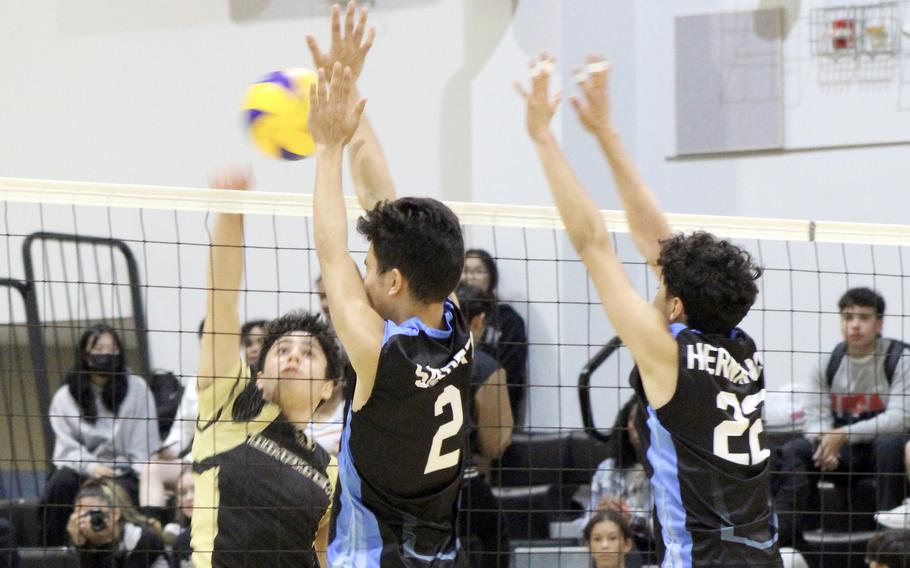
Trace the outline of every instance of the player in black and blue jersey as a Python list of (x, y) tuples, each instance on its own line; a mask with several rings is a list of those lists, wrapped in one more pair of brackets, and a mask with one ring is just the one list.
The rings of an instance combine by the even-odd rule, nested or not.
[[(457, 564), (456, 504), (465, 456), (465, 406), (470, 395), (473, 349), (470, 332), (456, 303), (449, 298), (460, 278), (464, 260), (464, 245), (459, 220), (449, 208), (434, 199), (395, 198), (393, 189), (363, 205), (367, 212), (356, 226), (370, 243), (363, 280), (349, 254), (347, 220), (341, 181), (343, 150), (357, 132), (364, 101), (357, 103), (352, 68), (335, 63), (333, 70), (320, 69), (319, 91), (311, 94), (311, 129), (316, 145), (317, 168), (314, 201), (314, 235), (321, 272), (334, 326), (356, 373), (339, 455), (339, 485), (334, 506), (334, 529), (328, 552), (330, 566), (448, 567)], [(348, 22), (353, 22), (353, 5), (348, 6)], [(337, 30), (338, 9), (332, 16)]]
[(614, 250), (598, 208), (585, 191), (559, 147), (549, 125), (560, 99), (548, 94), (549, 77), (555, 61), (545, 53), (532, 63), (531, 92), (520, 90), (527, 103), (527, 127), (539, 155), (572, 244), (587, 267), (612, 324), (637, 361), (631, 380), (643, 407), (636, 426), (642, 441), (642, 452), (653, 489), (659, 560), (662, 567), (717, 566), (781, 566), (768, 478), (770, 452), (765, 443), (762, 419), (765, 388), (762, 360), (752, 339), (737, 326), (755, 302), (761, 270), (747, 252), (708, 233), (673, 234), (655, 199), (626, 155), (611, 121), (607, 92), (608, 63), (592, 55), (585, 70), (575, 71), (585, 99), (571, 99), (585, 128), (595, 135), (610, 164), (635, 243), (657, 275), (661, 285), (652, 305), (636, 292)]

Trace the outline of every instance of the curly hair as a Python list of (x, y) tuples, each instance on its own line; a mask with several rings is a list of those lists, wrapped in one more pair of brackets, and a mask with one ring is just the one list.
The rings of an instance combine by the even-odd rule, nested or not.
[[(326, 358), (326, 380), (340, 381), (343, 368), (342, 357), (330, 328), (320, 315), (307, 312), (303, 310), (294, 310), (273, 320), (264, 322), (263, 342), (260, 352), (260, 361), (264, 362), (272, 346), (283, 336), (298, 331), (305, 332), (316, 338)], [(249, 381), (244, 389), (238, 396), (232, 411), (232, 420), (241, 422), (250, 420), (260, 413), (266, 402), (254, 381)], [(251, 373), (257, 370), (251, 368)]]
[(707, 232), (699, 231), (690, 235), (676, 234), (661, 241), (661, 248), (657, 263), (662, 268), (662, 276), (668, 296), (678, 297), (684, 305), (688, 326), (706, 333), (728, 333), (744, 318), (755, 301), (758, 291), (756, 280), (761, 277), (762, 268), (755, 263), (748, 252)]
[(381, 274), (396, 267), (407, 279), (415, 299), (424, 303), (441, 302), (452, 292), (460, 280), (464, 263), (464, 240), (458, 218), (446, 205), (432, 198), (403, 197), (393, 201), (380, 202), (357, 221), (357, 230), (372, 244)]
[(272, 346), (282, 337), (290, 333), (301, 331), (309, 334), (318, 340), (326, 359), (326, 379), (338, 379), (341, 374), (341, 360), (337, 345), (327, 323), (317, 314), (310, 313), (303, 310), (295, 310), (265, 323), (263, 343), (260, 353), (260, 360), (264, 361)]

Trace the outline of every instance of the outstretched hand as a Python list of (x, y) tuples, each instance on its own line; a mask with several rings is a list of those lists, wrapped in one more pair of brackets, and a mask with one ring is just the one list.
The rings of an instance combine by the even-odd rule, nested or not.
[(587, 64), (584, 69), (578, 68), (573, 69), (573, 74), (583, 94), (584, 101), (575, 96), (570, 97), (570, 102), (575, 109), (582, 124), (590, 132), (596, 134), (612, 127), (608, 97), (609, 83), (609, 77), (611, 66), (601, 55), (593, 54), (587, 57)]
[(343, 69), (340, 63), (336, 62), (332, 70), (331, 81), (327, 81), (324, 67), (319, 69), (318, 85), (310, 85), (310, 132), (317, 146), (325, 146), (346, 145), (354, 135), (366, 103), (364, 98), (354, 103), (354, 80), (352, 72), (348, 66)]
[(241, 191), (249, 189), (252, 179), (252, 175), (249, 167), (243, 168), (234, 166), (229, 168), (224, 168), (217, 170), (210, 175), (209, 184), (210, 188), (217, 189), (237, 190)]
[(515, 88), (524, 99), (527, 105), (526, 124), (530, 137), (535, 140), (541, 140), (550, 134), (550, 122), (560, 103), (561, 93), (557, 92), (552, 98), (549, 94), (549, 84), (550, 76), (555, 68), (555, 58), (546, 52), (542, 52), (539, 56), (529, 62), (531, 88), (529, 93), (520, 83), (515, 83)]
[(358, 22), (354, 25), (356, 3), (352, 0), (347, 5), (345, 16), (344, 35), (342, 35), (340, 19), (340, 10), (337, 4), (332, 7), (332, 42), (328, 52), (321, 51), (315, 38), (311, 35), (307, 35), (306, 39), (316, 68), (330, 69), (335, 62), (339, 62), (344, 67), (350, 68), (353, 80), (356, 81), (362, 70), (366, 56), (370, 49), (375, 37), (375, 28), (371, 27), (366, 32), (366, 23), (368, 11), (366, 7), (361, 8)]

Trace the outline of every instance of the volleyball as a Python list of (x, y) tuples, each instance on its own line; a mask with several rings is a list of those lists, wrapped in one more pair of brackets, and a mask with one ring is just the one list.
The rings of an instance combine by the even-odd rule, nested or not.
[(310, 85), (316, 84), (318, 76), (314, 71), (303, 68), (290, 68), (271, 73), (248, 88), (245, 95), (243, 107), (248, 130), (255, 146), (264, 153), (275, 158), (287, 160), (300, 160), (312, 154), (316, 148), (308, 127)]

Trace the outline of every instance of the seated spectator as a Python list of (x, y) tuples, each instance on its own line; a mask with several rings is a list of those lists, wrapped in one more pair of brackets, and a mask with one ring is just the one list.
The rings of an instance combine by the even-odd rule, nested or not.
[(180, 522), (180, 529), (172, 545), (172, 554), (176, 568), (193, 568), (190, 524), (193, 513), (195, 490), (195, 482), (191, 467), (186, 467), (183, 474), (178, 482), (178, 490), (177, 494)]
[(844, 341), (822, 358), (813, 373), (813, 394), (807, 402), (805, 435), (786, 444), (780, 450), (780, 477), (776, 481), (775, 505), (779, 514), (781, 544), (799, 543), (804, 522), (796, 518), (799, 512), (818, 511), (818, 476), (829, 473), (831, 482), (844, 486), (870, 475), (875, 476), (878, 509), (889, 509), (901, 503), (905, 496), (904, 465), (902, 455), (910, 405), (905, 403), (910, 377), (910, 361), (902, 356), (905, 346), (901, 343), (881, 336), (886, 301), (870, 288), (852, 288), (841, 297), (838, 304)]
[(626, 558), (632, 549), (633, 544), (631, 531), (623, 515), (617, 511), (609, 510), (596, 513), (588, 522), (583, 533), (585, 543), (590, 551), (593, 564), (596, 568), (626, 568)]
[[(160, 449), (152, 456), (152, 460), (144, 465), (140, 477), (140, 487), (139, 502), (144, 513), (151, 514), (164, 523), (169, 520), (164, 510), (168, 494), (167, 489), (174, 486), (186, 465), (192, 463), (191, 452), (198, 412), (198, 395), (196, 385), (196, 376), (186, 378), (183, 385), (183, 394), (172, 426)], [(250, 367), (253, 373), (258, 366), (260, 350), (263, 342), (265, 320), (254, 320), (246, 322), (241, 328), (240, 346), (243, 359)], [(204, 326), (203, 320), (196, 335), (201, 342)]]
[(910, 532), (902, 530), (894, 530), (877, 533), (871, 538), (867, 546), (866, 561), (871, 568), (904, 568), (910, 566)]
[(0, 518), (0, 568), (18, 568), (20, 561), (14, 533), (11, 525), (7, 519)]
[(490, 294), (496, 303), (496, 308), (486, 322), (484, 336), (476, 336), (478, 351), (483, 351), (493, 356), (503, 368), (508, 379), (510, 403), (516, 425), (523, 424), (527, 383), (528, 339), (524, 320), (510, 305), (499, 301), (497, 289), (499, 279), (497, 266), (492, 256), (483, 249), (468, 249), (466, 253), (462, 281)]
[(585, 512), (576, 522), (576, 526), (585, 527), (592, 517), (603, 511), (614, 511), (620, 513), (629, 526), (636, 547), (647, 559), (656, 551), (651, 524), (653, 504), (651, 486), (639, 454), (641, 446), (635, 422), (641, 407), (637, 397), (632, 397), (620, 410), (612, 429), (606, 448), (607, 458), (599, 464), (591, 483), (591, 496)]
[[(875, 515), (875, 520), (881, 525), (889, 529), (902, 530), (910, 530), (910, 498), (906, 498), (902, 504), (893, 509), (880, 512)], [(904, 446), (904, 462), (906, 471), (910, 476), (910, 441)]]
[(241, 329), (240, 337), (243, 359), (250, 368), (253, 375), (258, 371), (260, 353), (263, 343), (265, 335), (265, 326), (269, 323), (265, 320), (253, 320), (244, 323)]
[(109, 479), (93, 479), (85, 483), (79, 491), (75, 501), (75, 507), (69, 518), (66, 529), (71, 543), (78, 550), (81, 568), (169, 568), (169, 561), (157, 525), (139, 514), (134, 508), (130, 499), (121, 486)]
[[(182, 382), (183, 393), (172, 424), (167, 437), (148, 463), (144, 464), (140, 476), (140, 484), (139, 503), (144, 512), (152, 513), (155, 508), (165, 507), (167, 498), (167, 488), (176, 482), (186, 464), (192, 464), (190, 453), (195, 432), (198, 409), (198, 397), (195, 376), (188, 376)], [(201, 342), (204, 321), (202, 321), (198, 330), (197, 337)], [(159, 514), (154, 515), (161, 521), (166, 520)]]
[(144, 380), (131, 374), (125, 363), (124, 351), (119, 336), (111, 327), (99, 324), (88, 328), (79, 339), (74, 368), (66, 375), (65, 382), (53, 397), (49, 411), (49, 419), (56, 438), (53, 455), (54, 470), (45, 485), (41, 500), (44, 537), (47, 546), (57, 546), (63, 543), (74, 500), (81, 484), (87, 479), (111, 478), (134, 499), (138, 498), (139, 470), (159, 445), (159, 439), (155, 401)]
[[(510, 558), (510, 542), (506, 524), (498, 501), (492, 493), (487, 479), (490, 461), (501, 457), (511, 442), (513, 422), (505, 372), (493, 357), (481, 351), (475, 351), (472, 371), (472, 396), (467, 405), (469, 458), (466, 462), (460, 496), (459, 530), (463, 539), (469, 535), (475, 537), (480, 544), (467, 551), (473, 568), (508, 568)], [(492, 295), (475, 287), (462, 283), (455, 290), (461, 309), (474, 337), (482, 336), (486, 318), (495, 310)]]

